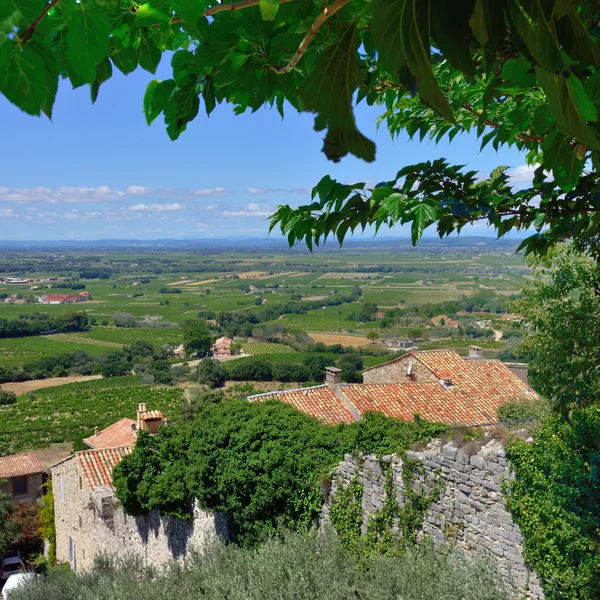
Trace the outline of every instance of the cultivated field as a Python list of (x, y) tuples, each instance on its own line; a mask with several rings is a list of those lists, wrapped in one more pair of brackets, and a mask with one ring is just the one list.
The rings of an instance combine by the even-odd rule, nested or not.
[(318, 333), (312, 332), (308, 335), (316, 342), (321, 342), (328, 345), (339, 344), (346, 346), (360, 347), (369, 345), (371, 342), (365, 337), (353, 335)]
[(296, 352), (294, 349), (284, 344), (260, 342), (253, 343), (246, 343), (242, 345), (243, 353), (247, 355), (263, 355), (287, 353), (292, 353)]

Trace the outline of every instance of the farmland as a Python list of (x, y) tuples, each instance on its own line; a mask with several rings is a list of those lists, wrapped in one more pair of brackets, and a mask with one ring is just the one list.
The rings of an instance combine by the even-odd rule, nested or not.
[(242, 345), (243, 353), (247, 355), (265, 355), (285, 353), (292, 353), (296, 352), (294, 349), (286, 345), (282, 344), (263, 342), (257, 343), (246, 343)]
[(167, 416), (176, 416), (183, 394), (180, 389), (157, 388), (139, 384), (139, 377), (121, 377), (83, 382), (47, 388), (19, 396), (15, 405), (0, 406), (0, 449), (16, 451), (26, 448), (34, 448), (67, 441), (77, 442), (93, 433), (95, 426), (103, 428), (124, 417), (134, 418), (138, 402), (146, 402), (150, 408), (163, 411)]

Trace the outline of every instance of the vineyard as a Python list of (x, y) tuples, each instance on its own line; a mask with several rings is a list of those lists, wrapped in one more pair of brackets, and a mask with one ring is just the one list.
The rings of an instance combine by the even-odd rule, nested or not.
[(284, 344), (261, 342), (254, 343), (246, 343), (241, 346), (245, 355), (264, 355), (273, 354), (294, 353), (297, 351)]
[(145, 402), (150, 409), (161, 410), (168, 417), (176, 416), (182, 397), (181, 390), (139, 385), (139, 377), (122, 377), (97, 380), (44, 389), (33, 393), (20, 395), (14, 405), (0, 406), (0, 455), (10, 451), (36, 448), (66, 441), (76, 442), (92, 434), (96, 425), (101, 429), (124, 417), (134, 418), (138, 402)]

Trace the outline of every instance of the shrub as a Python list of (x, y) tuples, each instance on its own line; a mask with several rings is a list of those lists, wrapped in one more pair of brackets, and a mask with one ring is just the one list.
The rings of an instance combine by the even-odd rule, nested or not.
[(0, 406), (13, 404), (16, 402), (16, 398), (17, 398), (15, 393), (10, 391), (0, 390)]
[(45, 578), (35, 578), (24, 590), (16, 590), (11, 593), (15, 600), (70, 600), (81, 597), (91, 600), (127, 600), (135, 597), (150, 600), (316, 600), (421, 600), (425, 599), (464, 600), (507, 600), (510, 596), (499, 575), (497, 565), (491, 558), (477, 555), (472, 559), (466, 558), (461, 550), (426, 543), (402, 555), (377, 557), (366, 570), (356, 558), (347, 552), (333, 533), (302, 535), (287, 533), (271, 538), (255, 552), (216, 542), (201, 555), (193, 557), (185, 566), (172, 565), (159, 574), (131, 560), (103, 557), (92, 571), (79, 574), (66, 569), (54, 569)]
[(225, 374), (219, 361), (208, 357), (200, 361), (197, 370), (197, 379), (198, 383), (207, 385), (210, 387), (219, 387), (223, 385), (225, 381)]
[(527, 400), (516, 400), (500, 406), (497, 412), (499, 421), (504, 422), (516, 421), (526, 419), (536, 419), (540, 420), (549, 416), (551, 412), (551, 407), (549, 402), (543, 398), (535, 401)]
[(241, 381), (270, 381), (273, 379), (272, 366), (270, 362), (257, 358), (250, 359), (231, 363), (227, 366), (227, 378), (232, 380)]

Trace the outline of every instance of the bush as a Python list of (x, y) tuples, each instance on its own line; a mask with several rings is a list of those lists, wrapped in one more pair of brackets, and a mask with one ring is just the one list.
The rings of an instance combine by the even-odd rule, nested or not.
[(427, 441), (444, 429), (419, 419), (409, 422), (369, 413), (360, 421), (349, 425), (327, 426), (280, 401), (269, 400), (262, 403), (239, 400), (223, 402), (213, 397), (201, 399), (219, 402), (203, 411), (195, 422), (163, 428), (153, 437), (140, 432), (134, 452), (123, 459), (113, 472), (117, 495), (128, 514), (141, 514), (153, 509), (183, 518), (190, 518), (190, 501), (196, 497), (204, 509), (230, 513), (238, 529), (240, 544), (250, 546), (258, 544), (281, 523), (294, 530), (304, 530), (316, 522), (322, 506), (320, 478), (331, 471), (346, 454), (355, 450), (382, 455), (409, 449), (415, 441)]
[(287, 382), (305, 382), (310, 380), (310, 372), (304, 365), (279, 363), (272, 366), (272, 377), (274, 381)]
[(129, 328), (136, 327), (137, 323), (136, 319), (134, 315), (129, 313), (118, 312), (113, 315), (113, 320), (116, 327)]
[(233, 362), (227, 365), (227, 379), (238, 381), (271, 381), (273, 378), (272, 367), (271, 363), (259, 358), (254, 358), (246, 360)]
[(35, 578), (24, 590), (16, 590), (11, 593), (15, 600), (71, 600), (75, 598), (90, 600), (128, 600), (135, 597), (150, 600), (316, 600), (439, 600), (507, 600), (510, 596), (499, 575), (496, 563), (488, 557), (477, 555), (472, 559), (467, 559), (461, 550), (429, 544), (413, 549), (401, 556), (383, 556), (375, 559), (366, 570), (356, 558), (344, 550), (337, 537), (331, 531), (324, 534), (297, 535), (288, 532), (271, 538), (255, 552), (216, 542), (201, 555), (195, 556), (183, 566), (173, 565), (158, 574), (134, 561), (103, 557), (90, 572), (77, 574), (67, 569), (54, 569), (45, 578)]
[(548, 600), (596, 600), (600, 598), (600, 540), (598, 536), (600, 529), (600, 512), (598, 506), (600, 494), (600, 406), (573, 410), (568, 420), (555, 415), (547, 419), (534, 434), (534, 441), (530, 444), (520, 441), (511, 442), (507, 454), (516, 475), (515, 480), (506, 484), (507, 507), (524, 535), (525, 559), (537, 573)]
[(551, 407), (549, 402), (543, 398), (535, 401), (527, 400), (518, 400), (501, 405), (498, 409), (497, 413), (499, 421), (504, 422), (516, 421), (526, 419), (534, 419), (541, 420), (547, 418), (551, 413)]
[(16, 403), (16, 399), (17, 397), (15, 393), (10, 391), (0, 390), (0, 406), (13, 404)]

